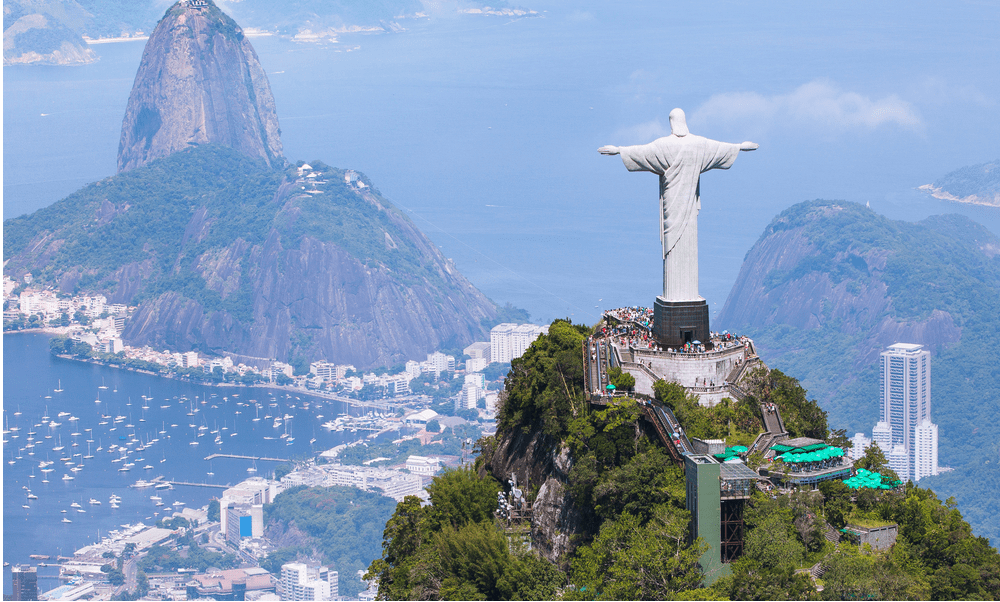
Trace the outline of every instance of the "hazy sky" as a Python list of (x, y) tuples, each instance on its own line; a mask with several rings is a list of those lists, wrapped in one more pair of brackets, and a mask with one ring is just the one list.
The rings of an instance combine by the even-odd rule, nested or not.
[[(686, 109), (691, 132), (729, 142), (756, 141), (761, 150), (743, 154), (730, 171), (708, 173), (702, 179), (701, 248), (702, 294), (720, 309), (747, 250), (776, 213), (799, 201), (820, 198), (866, 202), (891, 217), (918, 219), (930, 213), (959, 210), (997, 230), (997, 211), (966, 208), (930, 200), (913, 190), (959, 167), (1000, 158), (1000, 9), (995, 2), (843, 2), (820, 6), (798, 2), (758, 4), (720, 2), (670, 6), (657, 2), (525, 2), (539, 17), (516, 19), (455, 14), (458, 2), (427, 2), (430, 19), (400, 22), (407, 30), (397, 34), (341, 36), (337, 44), (301, 45), (274, 38), (252, 39), (274, 90), (287, 156), (364, 171), (387, 197), (405, 210), (489, 297), (527, 307), (540, 321), (567, 315), (593, 323), (600, 305), (650, 304), (660, 285), (656, 176), (626, 172), (619, 159), (597, 155), (599, 145), (642, 143), (669, 132), (667, 115), (674, 106)], [(121, 119), (141, 53), (141, 43), (95, 46), (103, 60), (85, 68), (20, 67), (4, 69), (4, 213), (7, 218), (51, 203), (87, 182), (113, 174)]]

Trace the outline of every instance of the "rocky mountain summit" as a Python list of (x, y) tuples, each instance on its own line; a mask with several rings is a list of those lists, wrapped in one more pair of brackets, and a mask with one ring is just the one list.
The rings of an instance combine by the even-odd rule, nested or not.
[(126, 171), (197, 144), (213, 143), (229, 146), (250, 157), (259, 158), (273, 168), (284, 164), (275, 104), (266, 75), (253, 48), (238, 25), (210, 0), (182, 0), (171, 7), (157, 25), (146, 45), (124, 116), (118, 156), (118, 172)]

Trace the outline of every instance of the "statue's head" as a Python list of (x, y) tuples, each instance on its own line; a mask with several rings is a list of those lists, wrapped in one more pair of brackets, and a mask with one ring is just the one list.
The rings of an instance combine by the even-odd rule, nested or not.
[(689, 132), (686, 122), (685, 112), (679, 108), (674, 108), (669, 114), (669, 121), (671, 128), (672, 135), (680, 137), (686, 136)]

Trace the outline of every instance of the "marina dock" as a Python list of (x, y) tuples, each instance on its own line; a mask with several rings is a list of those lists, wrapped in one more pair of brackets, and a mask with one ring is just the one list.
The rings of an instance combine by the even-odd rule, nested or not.
[(291, 460), (282, 458), (258, 456), (253, 456), (230, 454), (215, 453), (205, 457), (206, 462), (217, 458), (228, 458), (254, 460), (284, 462), (291, 462)]

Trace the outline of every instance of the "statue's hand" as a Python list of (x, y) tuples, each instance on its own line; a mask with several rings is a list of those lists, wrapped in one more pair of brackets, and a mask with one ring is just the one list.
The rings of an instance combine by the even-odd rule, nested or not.
[(740, 144), (740, 151), (752, 151), (758, 149), (759, 145), (752, 142), (746, 141)]
[(620, 151), (618, 147), (610, 145), (606, 145), (599, 148), (598, 150), (600, 154), (607, 155), (618, 155)]

